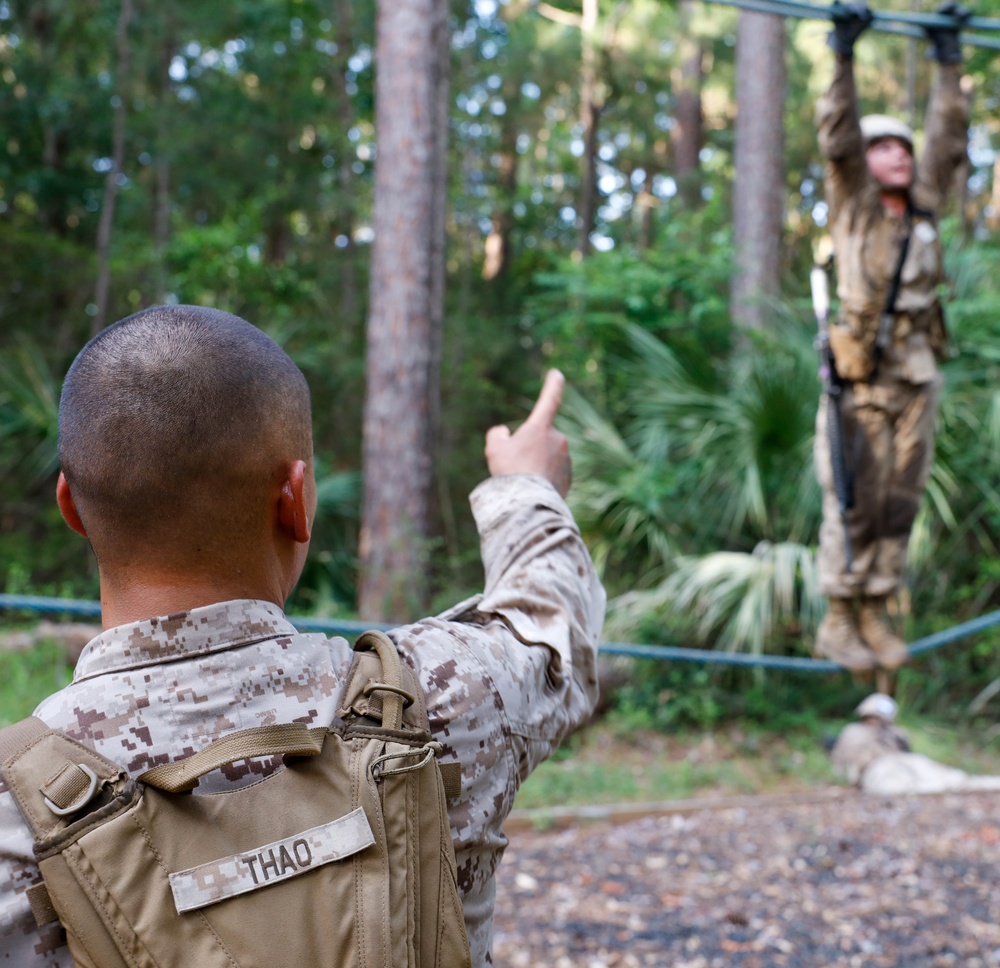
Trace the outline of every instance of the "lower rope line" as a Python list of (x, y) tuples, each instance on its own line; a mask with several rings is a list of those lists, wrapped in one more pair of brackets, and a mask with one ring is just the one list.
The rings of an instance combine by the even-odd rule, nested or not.
[[(600, 645), (599, 652), (604, 655), (679, 662), (690, 662), (808, 672), (831, 672), (844, 671), (842, 667), (832, 661), (800, 657), (721, 651), (663, 645), (607, 642)], [(0, 610), (99, 617), (101, 613), (100, 603), (95, 601), (36, 596), (0, 594)], [(1000, 623), (1000, 609), (915, 640), (908, 646), (911, 656), (927, 653), (959, 640), (973, 636)], [(358, 621), (289, 616), (289, 620), (301, 631), (313, 631), (331, 634), (355, 635), (369, 629), (391, 630), (406, 623), (387, 624)]]

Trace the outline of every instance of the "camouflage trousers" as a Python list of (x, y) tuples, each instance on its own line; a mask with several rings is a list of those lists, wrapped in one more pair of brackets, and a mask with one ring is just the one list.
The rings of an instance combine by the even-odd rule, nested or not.
[(853, 556), (851, 571), (846, 568), (844, 528), (834, 487), (827, 424), (828, 397), (821, 398), (817, 419), (814, 455), (818, 479), (824, 496), (818, 565), (821, 590), (826, 596), (839, 598), (886, 597), (897, 591), (902, 575), (910, 532), (919, 507), (933, 459), (935, 418), (943, 380), (938, 372), (930, 383), (916, 385), (893, 379), (845, 385), (840, 396), (846, 466), (854, 478), (854, 507), (846, 513)]

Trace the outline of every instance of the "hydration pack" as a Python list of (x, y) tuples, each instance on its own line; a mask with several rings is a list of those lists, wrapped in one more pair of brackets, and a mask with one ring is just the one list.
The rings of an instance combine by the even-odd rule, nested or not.
[[(43, 882), (28, 890), (36, 922), (61, 921), (77, 968), (278, 968), (462, 968), (471, 964), (446, 808), (446, 784), (455, 796), (458, 764), (438, 765), (420, 687), (384, 633), (368, 632), (360, 637), (334, 722), (318, 729), (299, 724), (264, 726), (226, 735), (184, 760), (159, 766), (133, 779), (121, 767), (33, 717), (0, 731), (0, 760), (5, 781), (32, 831)], [(192, 795), (200, 775), (251, 756), (284, 757), (284, 768), (251, 785), (216, 794)]]

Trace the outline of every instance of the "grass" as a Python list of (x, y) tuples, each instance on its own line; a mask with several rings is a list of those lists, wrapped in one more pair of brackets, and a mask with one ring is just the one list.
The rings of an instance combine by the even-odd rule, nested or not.
[(8, 725), (30, 715), (41, 700), (66, 685), (72, 677), (72, 668), (67, 660), (64, 649), (52, 642), (46, 642), (34, 648), (22, 652), (0, 651), (0, 726)]
[(695, 796), (748, 794), (806, 789), (835, 781), (820, 741), (798, 742), (764, 731), (747, 732), (733, 725), (709, 732), (689, 732), (667, 735), (649, 730), (631, 730), (626, 733), (613, 719), (577, 733), (557, 755), (539, 767), (520, 788), (515, 807), (524, 809), (592, 804), (647, 802), (689, 798)]
[[(733, 723), (708, 732), (681, 732), (667, 735), (649, 730), (626, 730), (613, 717), (576, 734), (554, 757), (539, 767), (522, 786), (514, 806), (519, 809), (648, 802), (706, 796), (800, 792), (844, 782), (833, 772), (823, 744), (824, 736), (834, 737), (848, 719), (817, 724), (804, 722), (800, 730), (745, 729)], [(1000, 774), (1000, 739), (983, 744), (982, 730), (941, 724), (925, 720), (906, 720), (901, 724), (909, 733), (913, 750), (972, 773)]]

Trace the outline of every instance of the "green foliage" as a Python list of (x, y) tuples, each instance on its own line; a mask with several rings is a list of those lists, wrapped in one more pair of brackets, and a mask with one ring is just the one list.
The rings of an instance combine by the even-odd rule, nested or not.
[(314, 528), (318, 538), (318, 549), (311, 553), (298, 587), (289, 607), (290, 611), (331, 617), (350, 613), (353, 605), (357, 573), (355, 554), (360, 477), (355, 471), (329, 472), (321, 460), (317, 468), (317, 512)]
[(72, 668), (68, 662), (63, 648), (53, 643), (47, 643), (25, 652), (0, 651), (0, 727), (10, 724), (31, 715), (38, 703), (47, 696), (68, 684), (72, 676)]
[[(528, 410), (545, 364), (561, 366), (571, 382), (563, 419), (576, 462), (572, 504), (615, 601), (609, 631), (618, 636), (767, 652), (804, 651), (819, 613), (811, 553), (820, 513), (810, 447), (818, 389), (804, 274), (820, 230), (813, 215), (823, 192), (811, 113), (831, 68), (822, 23), (804, 20), (790, 32), (786, 146), (788, 180), (785, 291), (766, 333), (735, 333), (729, 315), (735, 11), (703, 4), (686, 19), (680, 8), (646, 0), (599, 10), (597, 255), (576, 259), (581, 181), (580, 30), (530, 9), (484, 3), (454, 11), (441, 430), (434, 447), (434, 598), (443, 607), (482, 582), (465, 495), (483, 474), (482, 431)], [(313, 394), (321, 507), (311, 555), (293, 606), (333, 615), (353, 609), (364, 386), (364, 333), (372, 227), (374, 3), (261, 0), (202, 5), (136, 3), (129, 74), (120, 78), (114, 40), (118, 0), (85, 4), (0, 2), (0, 580), (8, 590), (96, 593), (96, 574), (83, 542), (65, 528), (52, 504), (58, 379), (89, 335), (96, 268), (95, 243), (111, 149), (114, 91), (125, 90), (126, 145), (112, 240), (111, 319), (161, 300), (205, 303), (242, 314), (280, 340), (307, 374)], [(986, 54), (973, 53), (966, 67), (977, 83), (969, 226), (947, 223), (950, 322), (958, 355), (948, 364), (933, 478), (911, 542), (907, 591), (898, 605), (912, 636), (999, 603), (1000, 356), (994, 339), (1000, 303), (991, 162), (999, 78)], [(714, 672), (674, 693), (665, 713), (655, 703), (664, 686), (634, 693), (628, 713), (667, 725), (715, 722), (750, 706), (756, 679)], [(961, 644), (903, 672), (907, 702), (958, 710), (999, 675), (988, 654)], [(706, 52), (702, 97), (706, 126), (694, 197), (671, 176), (684, 41), (698, 38)], [(872, 36), (858, 47), (859, 88), (864, 109), (905, 108), (906, 40)], [(494, 277), (485, 272), (487, 242), (504, 244), (508, 259)], [(926, 102), (930, 69), (920, 58), (913, 89), (918, 109)], [(814, 687), (803, 682), (788, 693), (788, 707), (809, 706)]]
[(651, 729), (669, 731), (681, 728), (710, 729), (718, 725), (726, 714), (725, 698), (716, 685), (718, 677), (709, 667), (692, 664), (669, 664), (651, 669), (624, 687), (616, 698), (615, 711), (612, 722), (620, 730), (627, 732), (633, 729)]
[(842, 717), (872, 690), (837, 675), (823, 677), (821, 689), (817, 689), (818, 678), (797, 672), (769, 671), (765, 679), (752, 669), (701, 665), (693, 662), (657, 662), (650, 660), (634, 660), (637, 666), (627, 683), (616, 696), (615, 708), (608, 722), (622, 734), (634, 729), (653, 729), (671, 733), (686, 730), (713, 730), (733, 721), (786, 735), (797, 733), (818, 737), (829, 720)]
[(43, 354), (37, 345), (23, 339), (0, 359), (0, 466), (10, 468), (16, 473), (20, 485), (34, 485), (52, 476), (58, 465), (57, 443), (59, 383), (53, 375)]
[(624, 246), (586, 260), (563, 259), (553, 270), (535, 273), (536, 291), (528, 305), (536, 338), (548, 349), (549, 362), (565, 370), (588, 397), (614, 412), (628, 396), (631, 374), (621, 366), (635, 351), (629, 334), (640, 332), (656, 336), (699, 386), (714, 378), (705, 361), (726, 352), (731, 342), (727, 287), (731, 268), (731, 249), (727, 233), (714, 222), (718, 215), (678, 216), (663, 229), (656, 248), (641, 250)]

